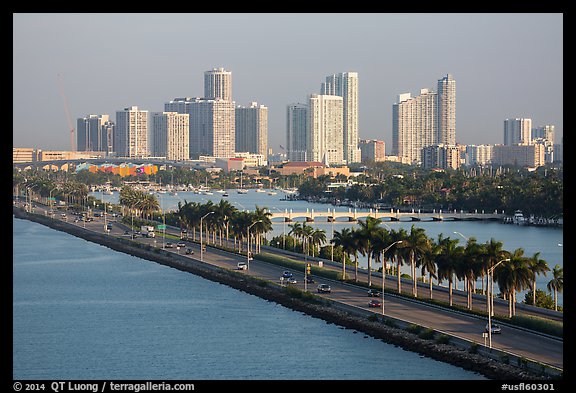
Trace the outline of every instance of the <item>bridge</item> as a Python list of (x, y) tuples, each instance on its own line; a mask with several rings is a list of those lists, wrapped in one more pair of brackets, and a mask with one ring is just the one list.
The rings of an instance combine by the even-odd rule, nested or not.
[(344, 221), (351, 222), (355, 222), (360, 219), (364, 220), (370, 217), (380, 219), (383, 221), (441, 221), (480, 220), (501, 220), (506, 216), (503, 211), (501, 214), (496, 211), (492, 213), (478, 212), (450, 211), (434, 210), (431, 212), (422, 212), (419, 210), (414, 210), (407, 212), (392, 209), (388, 210), (369, 209), (368, 211), (359, 211), (350, 208), (347, 212), (336, 212), (335, 209), (324, 211), (314, 211), (314, 209), (308, 209), (304, 211), (295, 212), (291, 209), (286, 209), (285, 212), (269, 212), (271, 221), (279, 219), (285, 222), (291, 222), (297, 220), (304, 220), (307, 222), (313, 222), (319, 219), (329, 222)]

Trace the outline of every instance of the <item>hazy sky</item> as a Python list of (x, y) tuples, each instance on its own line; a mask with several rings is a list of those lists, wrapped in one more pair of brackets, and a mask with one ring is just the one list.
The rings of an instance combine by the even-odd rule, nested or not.
[(268, 107), (269, 146), (277, 153), (286, 140), (286, 108), (289, 103), (306, 102), (308, 94), (318, 94), (326, 75), (354, 70), (359, 75), (359, 127), (361, 139), (380, 139), (386, 141), (386, 151), (390, 152), (392, 137), (392, 106), (400, 93), (409, 92), (415, 97), (423, 87), (436, 90), (437, 80), (450, 73), (456, 81), (456, 142), (464, 144), (503, 144), (503, 123), (506, 118), (531, 118), (533, 127), (554, 124), (557, 144), (563, 135), (563, 14), (559, 13), (309, 13), (180, 14), (80, 13), (15, 13), (13, 17), (13, 146), (58, 150), (70, 150), (70, 132), (58, 80), (60, 75), (74, 129), (77, 119), (92, 114), (109, 114), (114, 122), (116, 111), (134, 105), (151, 112), (163, 111), (165, 103), (177, 97), (202, 97), (204, 72), (220, 66), (232, 72), (233, 97), (237, 105), (248, 106), (253, 100)]

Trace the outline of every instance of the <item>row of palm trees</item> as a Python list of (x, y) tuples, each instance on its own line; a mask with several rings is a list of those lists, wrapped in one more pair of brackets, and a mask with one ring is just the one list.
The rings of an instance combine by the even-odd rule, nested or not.
[[(540, 252), (530, 257), (524, 255), (524, 251), (521, 247), (511, 252), (504, 250), (502, 242), (492, 239), (485, 243), (478, 243), (474, 237), (468, 238), (465, 246), (458, 245), (459, 239), (446, 238), (441, 232), (436, 240), (426, 236), (424, 229), (412, 226), (409, 232), (402, 228), (398, 230), (382, 228), (380, 219), (369, 217), (364, 221), (360, 221), (357, 229), (345, 229), (335, 232), (331, 242), (336, 246), (340, 246), (347, 257), (354, 256), (355, 280), (357, 281), (357, 262), (359, 253), (368, 259), (368, 285), (372, 286), (372, 260), (385, 266), (386, 260), (396, 264), (397, 290), (401, 294), (401, 265), (410, 265), (412, 281), (412, 295), (418, 297), (417, 272), (419, 268), (422, 276), (428, 275), (429, 289), (429, 298), (433, 298), (432, 278), (436, 279), (439, 285), (446, 279), (449, 289), (449, 304), (453, 305), (453, 284), (456, 279), (464, 281), (467, 294), (467, 308), (472, 309), (472, 295), (476, 290), (476, 283), (480, 278), (483, 294), (488, 286), (488, 269), (494, 269), (493, 279), (498, 285), (502, 294), (509, 302), (509, 317), (515, 315), (516, 292), (531, 288), (535, 302), (536, 286), (536, 277), (541, 274), (545, 275), (550, 269), (545, 261), (540, 258)], [(554, 292), (555, 309), (557, 310), (557, 294), (563, 290), (563, 269), (557, 264), (553, 271), (553, 278), (548, 284), (548, 289)], [(343, 256), (342, 269), (345, 278), (345, 256)]]
[[(428, 238), (423, 228), (411, 227), (410, 232), (402, 228), (396, 230), (383, 228), (381, 219), (369, 217), (365, 221), (359, 220), (357, 229), (346, 228), (335, 232), (331, 243), (343, 250), (342, 265), (342, 278), (346, 277), (346, 257), (354, 259), (355, 272), (354, 279), (358, 281), (358, 254), (368, 257), (368, 285), (372, 286), (372, 261), (386, 265), (386, 261), (396, 264), (397, 290), (401, 294), (401, 266), (410, 265), (413, 296), (418, 297), (417, 274), (419, 269), (422, 276), (428, 275), (429, 297), (433, 298), (433, 278), (440, 284), (446, 280), (449, 288), (449, 304), (453, 304), (453, 285), (456, 279), (464, 280), (467, 293), (467, 308), (472, 309), (472, 295), (476, 290), (476, 283), (480, 278), (483, 294), (488, 286), (488, 271), (493, 268), (493, 280), (497, 283), (504, 298), (509, 300), (509, 317), (515, 315), (516, 292), (531, 289), (535, 300), (537, 276), (551, 271), (546, 262), (540, 258), (540, 252), (530, 257), (525, 256), (522, 247), (510, 252), (503, 249), (503, 243), (492, 239), (485, 243), (478, 243), (474, 237), (468, 238), (465, 246), (459, 245), (459, 240), (439, 234), (437, 239)], [(196, 233), (202, 223), (206, 242), (223, 246), (224, 238), (228, 243), (233, 237), (234, 247), (240, 253), (249, 233), (259, 253), (263, 235), (272, 230), (271, 213), (265, 208), (258, 207), (253, 211), (240, 211), (223, 198), (219, 203), (179, 202), (177, 211), (165, 217), (167, 222), (192, 232), (192, 238), (196, 241)], [(160, 210), (156, 196), (124, 186), (120, 193), (120, 204), (143, 217), (149, 217)], [(327, 242), (324, 230), (315, 229), (305, 223), (296, 222), (290, 225), (290, 234), (302, 242), (304, 254), (314, 256), (315, 248)], [(563, 291), (563, 269), (557, 265), (554, 269), (553, 278), (548, 284), (548, 289), (554, 292), (555, 309), (557, 309), (557, 293)]]

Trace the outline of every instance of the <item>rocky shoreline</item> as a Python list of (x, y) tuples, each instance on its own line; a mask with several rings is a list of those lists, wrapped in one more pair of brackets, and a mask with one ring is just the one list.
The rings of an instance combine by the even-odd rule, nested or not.
[(331, 301), (311, 296), (302, 296), (301, 291), (292, 291), (269, 282), (243, 275), (233, 271), (220, 268), (148, 246), (138, 244), (128, 239), (121, 239), (88, 231), (82, 228), (36, 214), (30, 214), (18, 208), (14, 208), (13, 213), (16, 218), (26, 219), (108, 247), (115, 250), (191, 273), (282, 305), (286, 307), (352, 330), (357, 331), (424, 356), (478, 373), (492, 380), (515, 380), (519, 381), (542, 380), (555, 380), (550, 375), (538, 374), (517, 366), (489, 358), (480, 354), (428, 338), (423, 338), (419, 335), (397, 327), (389, 326), (377, 318), (369, 318), (352, 315), (333, 306)]

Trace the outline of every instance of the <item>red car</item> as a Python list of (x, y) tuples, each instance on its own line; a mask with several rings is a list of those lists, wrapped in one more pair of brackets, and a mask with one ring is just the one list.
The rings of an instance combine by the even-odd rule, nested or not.
[(377, 299), (373, 299), (368, 303), (369, 307), (381, 307), (382, 305), (382, 303)]

